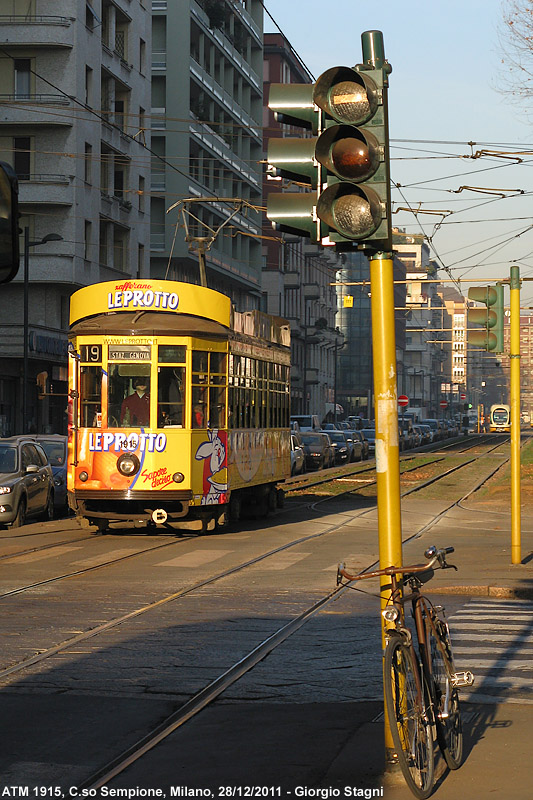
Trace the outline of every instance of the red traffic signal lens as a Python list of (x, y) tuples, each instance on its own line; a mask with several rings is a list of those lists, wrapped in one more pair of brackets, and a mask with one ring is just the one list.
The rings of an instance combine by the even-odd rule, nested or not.
[(364, 239), (369, 236), (377, 230), (382, 221), (382, 213), (381, 202), (377, 193), (367, 187), (363, 189), (352, 185), (338, 183), (328, 187), (325, 191), (320, 194), (317, 204), (317, 214), (329, 227), (333, 228), (344, 237), (357, 241)]
[(379, 155), (376, 150), (366, 142), (351, 137), (341, 139), (335, 142), (331, 149), (331, 158), (336, 174), (346, 179), (356, 181), (362, 181), (374, 174), (379, 166)]

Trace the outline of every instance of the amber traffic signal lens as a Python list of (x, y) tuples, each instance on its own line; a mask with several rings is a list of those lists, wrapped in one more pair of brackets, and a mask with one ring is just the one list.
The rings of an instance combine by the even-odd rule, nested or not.
[(331, 157), (336, 173), (343, 178), (350, 180), (359, 181), (364, 180), (375, 172), (379, 166), (379, 154), (373, 147), (369, 147), (367, 143), (355, 138), (345, 138), (337, 140), (332, 146), (331, 151)]

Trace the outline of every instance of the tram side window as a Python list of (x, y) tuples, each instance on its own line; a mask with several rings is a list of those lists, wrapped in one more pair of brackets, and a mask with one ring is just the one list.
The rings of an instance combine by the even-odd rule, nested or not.
[(101, 388), (102, 380), (102, 370), (101, 366), (82, 366), (80, 370), (80, 406), (81, 418), (80, 423), (81, 427), (101, 427), (102, 423)]
[(225, 426), (226, 414), (226, 353), (199, 351), (193, 351), (192, 360), (192, 414), (191, 427), (196, 428), (220, 428)]
[(109, 365), (108, 378), (108, 427), (137, 427), (150, 426), (150, 404), (149, 395), (150, 391), (149, 364), (124, 363)]
[(171, 426), (184, 427), (185, 397), (185, 367), (176, 367), (158, 366), (158, 404), (157, 409), (158, 423), (158, 427), (166, 427)]

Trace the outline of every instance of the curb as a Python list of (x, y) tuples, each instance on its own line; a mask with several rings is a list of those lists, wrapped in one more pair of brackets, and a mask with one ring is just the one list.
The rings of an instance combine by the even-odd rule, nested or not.
[(458, 586), (432, 587), (432, 594), (439, 594), (468, 595), (477, 596), (484, 596), (508, 599), (533, 599), (533, 587), (503, 587), (483, 585), (466, 585)]

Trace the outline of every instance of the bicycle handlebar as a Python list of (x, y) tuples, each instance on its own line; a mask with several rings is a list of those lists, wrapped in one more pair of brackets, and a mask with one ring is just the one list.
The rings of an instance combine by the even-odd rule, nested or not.
[(344, 563), (339, 564), (337, 572), (337, 584), (341, 584), (341, 579), (344, 578), (351, 581), (384, 576), (389, 576), (408, 573), (413, 574), (429, 571), (437, 566), (444, 569), (453, 566), (446, 563), (446, 555), (454, 552), (454, 548), (450, 547), (439, 549), (432, 545), (425, 551), (424, 555), (429, 559), (429, 563), (411, 565), (399, 567), (391, 566), (384, 569), (353, 575), (347, 572)]

